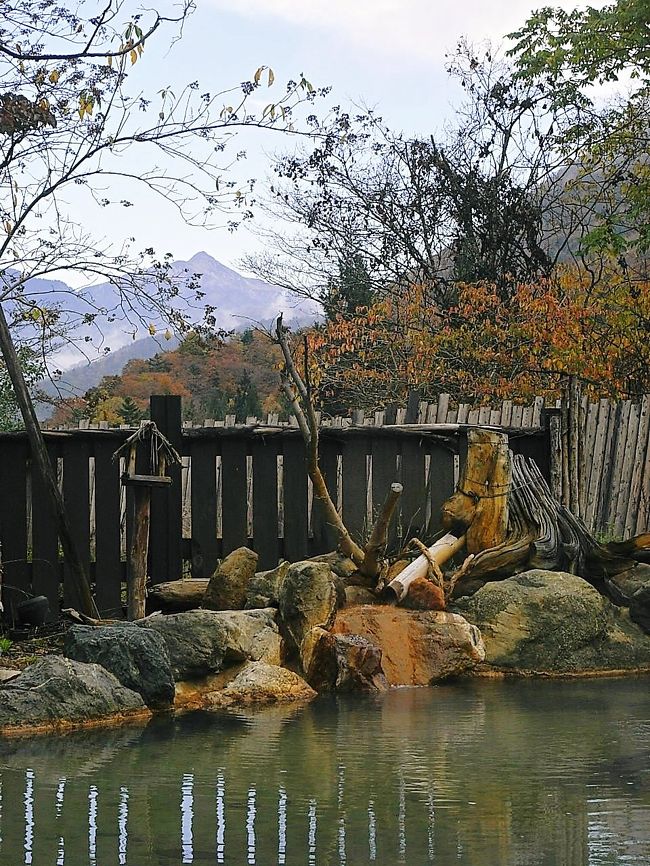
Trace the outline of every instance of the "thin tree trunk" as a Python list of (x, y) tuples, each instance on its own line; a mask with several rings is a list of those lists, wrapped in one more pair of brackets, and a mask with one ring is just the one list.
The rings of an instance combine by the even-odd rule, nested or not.
[(38, 470), (56, 514), (58, 532), (64, 555), (73, 584), (73, 589), (77, 597), (74, 602), (86, 616), (100, 617), (91, 592), (90, 587), (84, 566), (73, 539), (63, 499), (52, 467), (39, 424), (10, 332), (4, 310), (0, 303), (0, 347), (27, 433), (30, 445), (32, 458)]

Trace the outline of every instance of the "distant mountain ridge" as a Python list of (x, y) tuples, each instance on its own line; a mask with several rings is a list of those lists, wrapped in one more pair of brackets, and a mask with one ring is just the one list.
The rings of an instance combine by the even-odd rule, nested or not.
[[(309, 324), (319, 317), (317, 305), (298, 299), (286, 290), (258, 279), (246, 277), (219, 262), (203, 250), (186, 261), (180, 260), (172, 264), (174, 274), (200, 274), (200, 290), (205, 294), (201, 302), (216, 309), (217, 328), (240, 331), (256, 325), (269, 326), (281, 311), (284, 315), (284, 321), (295, 327)], [(64, 370), (57, 387), (48, 381), (41, 383), (41, 389), (50, 396), (70, 397), (81, 394), (101, 381), (103, 376), (119, 374), (128, 361), (135, 358), (148, 359), (158, 353), (177, 348), (179, 340), (175, 337), (167, 341), (162, 335), (153, 337), (147, 333), (146, 323), (141, 326), (142, 337), (133, 340), (132, 329), (126, 330), (123, 322), (118, 320), (102, 325), (103, 344), (112, 347), (109, 353), (97, 354), (97, 358), (78, 362), (79, 355), (65, 349), (55, 359), (57, 366)], [(67, 294), (66, 305), (70, 307), (70, 299), (74, 300), (74, 291), (63, 282), (38, 279), (29, 282), (28, 289), (33, 296), (45, 296), (50, 292)], [(86, 288), (97, 307), (111, 308), (115, 302), (115, 289), (108, 283)], [(197, 304), (188, 302), (186, 312), (189, 318), (197, 318)], [(81, 328), (75, 336), (84, 338), (84, 332)]]

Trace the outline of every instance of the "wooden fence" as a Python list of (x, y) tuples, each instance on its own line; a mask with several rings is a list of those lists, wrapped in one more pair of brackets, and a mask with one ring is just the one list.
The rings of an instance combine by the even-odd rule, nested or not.
[[(589, 401), (574, 390), (564, 400), (546, 408), (541, 397), (524, 407), (505, 400), (499, 407), (474, 407), (467, 403), (455, 404), (444, 394), (434, 401), (422, 401), (413, 393), (407, 405), (375, 413), (353, 412), (349, 418), (321, 418), (321, 461), (330, 489), (353, 535), (361, 539), (392, 481), (401, 479), (405, 489), (390, 540), (394, 546), (413, 533), (428, 539), (438, 530), (439, 505), (454, 489), (463, 457), (466, 426), (493, 425), (508, 430), (512, 450), (535, 458), (555, 492), (596, 533), (619, 538), (650, 529), (650, 396), (638, 402)], [(153, 491), (150, 572), (154, 582), (180, 577), (183, 572), (202, 577), (211, 574), (219, 558), (243, 543), (258, 551), (260, 569), (274, 566), (281, 557), (293, 560), (332, 549), (334, 540), (307, 478), (302, 441), (294, 420), (282, 423), (275, 415), (236, 426), (232, 417), (224, 421), (206, 420), (201, 427), (181, 425), (180, 398), (152, 398), (151, 415), (182, 455), (183, 467), (173, 470), (174, 483), (168, 491)], [(126, 493), (120, 482), (121, 466), (110, 459), (130, 431), (85, 423), (81, 429), (46, 431), (47, 448), (56, 467), (76, 541), (94, 583), (98, 605), (104, 614), (121, 611), (126, 549), (132, 528)], [(24, 433), (0, 434), (0, 550), (5, 606), (9, 612), (22, 593), (48, 595), (54, 616), (71, 598), (66, 567), (61, 557), (53, 515), (32, 467)]]
[[(336, 543), (307, 477), (302, 439), (296, 426), (252, 422), (237, 427), (213, 422), (198, 428), (181, 427), (180, 397), (152, 398), (151, 416), (183, 456), (183, 467), (172, 470), (172, 488), (152, 491), (150, 575), (154, 582), (179, 578), (184, 570), (195, 576), (209, 576), (222, 556), (244, 543), (258, 552), (260, 569), (273, 567), (280, 558), (295, 560), (333, 549)], [(381, 424), (387, 417), (338, 419), (321, 427), (321, 464), (333, 496), (353, 537), (362, 538), (392, 482), (399, 479), (405, 488), (391, 533), (393, 547), (414, 533), (429, 539), (438, 529), (440, 505), (454, 490), (465, 445), (465, 429), (456, 422), (416, 423), (423, 406), (414, 398), (405, 410), (389, 410), (387, 419), (404, 423)], [(120, 482), (121, 466), (110, 458), (130, 432), (126, 429), (99, 429), (88, 426), (84, 429), (45, 432), (47, 446), (57, 470), (74, 537), (93, 581), (98, 605), (104, 615), (121, 611), (125, 558), (131, 525), (127, 496)], [(68, 605), (72, 596), (66, 567), (61, 558), (53, 514), (32, 468), (25, 434), (0, 434), (0, 548), (5, 605), (9, 612), (22, 593), (47, 595), (55, 617), (61, 604)], [(511, 430), (512, 450), (534, 457), (550, 478), (548, 430)]]

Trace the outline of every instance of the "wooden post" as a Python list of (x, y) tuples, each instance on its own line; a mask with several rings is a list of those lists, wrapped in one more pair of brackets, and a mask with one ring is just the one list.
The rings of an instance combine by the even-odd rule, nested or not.
[(127, 617), (131, 621), (143, 618), (145, 614), (147, 567), (149, 544), (150, 510), (151, 502), (151, 488), (145, 487), (135, 487), (133, 494), (133, 526), (131, 544), (128, 561), (127, 590)]

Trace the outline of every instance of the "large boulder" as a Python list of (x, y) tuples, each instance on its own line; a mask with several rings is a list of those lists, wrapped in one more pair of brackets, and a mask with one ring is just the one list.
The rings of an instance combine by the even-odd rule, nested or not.
[(332, 630), (334, 634), (360, 635), (380, 649), (382, 654), (381, 664), (389, 685), (425, 685), (467, 672), (484, 659), (485, 653), (479, 630), (459, 615), (440, 611), (411, 611), (390, 606), (363, 606), (344, 608), (338, 613)]
[(222, 690), (214, 692), (209, 696), (209, 705), (216, 707), (238, 707), (311, 700), (317, 693), (297, 674), (279, 666), (258, 661), (249, 663)]
[(246, 602), (246, 591), (250, 580), (254, 577), (258, 558), (256, 553), (244, 546), (233, 551), (223, 560), (210, 579), (203, 598), (203, 608), (215, 610), (242, 610)]
[(382, 668), (382, 654), (379, 648), (360, 635), (335, 634), (316, 626), (305, 637), (301, 645), (301, 661), (306, 678), (310, 685), (318, 691), (381, 691), (388, 688), (388, 682)]
[(290, 566), (289, 561), (283, 561), (274, 569), (255, 573), (249, 582), (246, 589), (246, 600), (245, 605), (246, 609), (252, 609), (270, 607), (278, 607), (279, 588)]
[(283, 630), (288, 643), (292, 649), (298, 649), (305, 635), (316, 625), (327, 629), (334, 619), (339, 601), (336, 583), (328, 562), (306, 561), (292, 564), (279, 587), (279, 611)]
[(280, 664), (282, 657), (282, 642), (275, 619), (277, 613), (273, 608), (245, 611), (221, 611), (197, 610), (168, 615), (155, 615), (139, 621), (137, 625), (154, 631), (163, 638), (170, 658), (173, 675), (177, 681), (196, 678), (220, 671), (224, 668), (246, 660), (263, 661), (273, 664)]
[(173, 704), (175, 690), (169, 655), (164, 639), (156, 631), (137, 628), (130, 624), (99, 627), (75, 625), (67, 632), (65, 640), (65, 656), (77, 661), (99, 664), (114, 675), (122, 685), (139, 693), (147, 705), (155, 709), (164, 709)]
[(650, 641), (630, 619), (627, 611), (616, 607), (582, 578), (566, 573), (535, 569), (498, 582), (489, 582), (471, 597), (460, 599), (454, 607), (481, 630), (486, 648), (486, 663), (498, 668), (511, 671), (556, 674), (575, 674), (617, 670), (650, 670)]
[(147, 714), (147, 709), (140, 695), (124, 686), (109, 672), (98, 664), (89, 664), (53, 655), (43, 658), (27, 668), (16, 679), (0, 684), (0, 731), (29, 729), (42, 730), (79, 725), (100, 720), (110, 721)]

